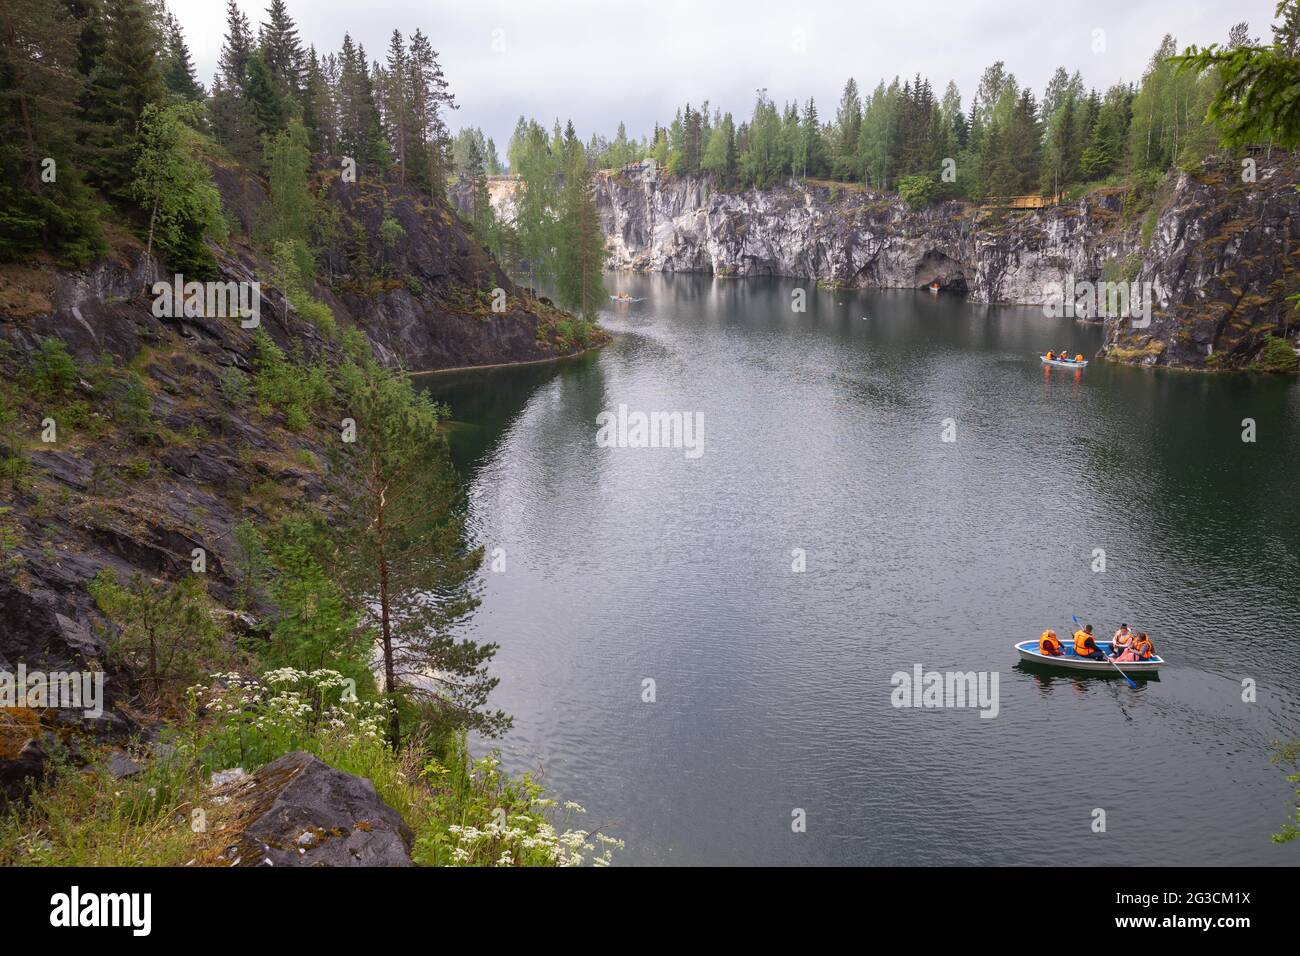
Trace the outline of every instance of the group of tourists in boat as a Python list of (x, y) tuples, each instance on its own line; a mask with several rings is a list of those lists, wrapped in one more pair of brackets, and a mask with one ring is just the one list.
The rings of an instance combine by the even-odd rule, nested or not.
[[(1093, 626), (1089, 624), (1084, 626), (1073, 634), (1073, 655), (1082, 659), (1108, 660), (1118, 663), (1148, 661), (1155, 657), (1154, 644), (1146, 632), (1136, 633), (1130, 630), (1127, 624), (1122, 624), (1110, 642), (1110, 652), (1106, 653), (1098, 645), (1093, 635)], [(1048, 657), (1060, 657), (1066, 654), (1054, 630), (1048, 629), (1039, 637), (1038, 653)]]
[(1048, 351), (1044, 357), (1044, 361), (1079, 364), (1086, 364), (1082, 353), (1077, 353), (1072, 360), (1065, 349), (1063, 349), (1058, 352)]

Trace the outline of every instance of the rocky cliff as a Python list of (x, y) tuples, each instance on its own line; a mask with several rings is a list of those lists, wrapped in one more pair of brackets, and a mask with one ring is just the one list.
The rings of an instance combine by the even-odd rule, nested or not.
[[(709, 273), (719, 276), (778, 276), (804, 278), (851, 288), (923, 288), (935, 283), (979, 302), (1038, 304), (1069, 298), (1079, 319), (1106, 320), (1109, 330), (1102, 354), (1111, 360), (1191, 368), (1241, 368), (1253, 361), (1269, 334), (1294, 338), (1300, 328), (1285, 295), (1297, 291), (1296, 258), (1300, 251), (1300, 199), (1296, 160), (1290, 156), (1258, 157), (1255, 181), (1243, 183), (1240, 169), (1209, 164), (1195, 173), (1173, 172), (1162, 185), (1143, 194), (1121, 189), (1099, 189), (1058, 207), (1024, 211), (949, 202), (914, 211), (896, 197), (846, 185), (801, 183), (765, 190), (725, 191), (706, 178), (661, 178), (655, 182), (606, 172), (597, 175), (596, 188), (613, 269)], [(1106, 319), (1106, 289), (1120, 285), (1146, 295), (1147, 312), (1134, 307)]]
[[(84, 736), (120, 744), (150, 722), (130, 705), (136, 679), (110, 652), (112, 634), (86, 587), (103, 567), (124, 581), (134, 573), (170, 582), (190, 575), (200, 549), (207, 592), (220, 608), (235, 608), (236, 526), (246, 518), (263, 527), (295, 503), (310, 502), (330, 511), (326, 478), (329, 446), (337, 441), (339, 424), (313, 408), (298, 422), (251, 394), (258, 353), (253, 331), (234, 317), (158, 313), (151, 285), (174, 277), (133, 234), (108, 225), (112, 255), (73, 272), (43, 260), (0, 267), (0, 671), (104, 671), (107, 709), (93, 720), (74, 710), (0, 710), (0, 803), (40, 777), (50, 748), (78, 747)], [(259, 326), (300, 369), (337, 366), (348, 330), (361, 330), (379, 359), (417, 370), (552, 358), (578, 348), (556, 332), (566, 314), (516, 288), (443, 202), (378, 175), (345, 184), (329, 169), (317, 168), (314, 182), (329, 224), (321, 240), (323, 268), (310, 294), (331, 307), (336, 332), (296, 312), (279, 289), (262, 244), (253, 241), (267, 198), (262, 182), (239, 168), (210, 161), (233, 234), (215, 253), (220, 282), (258, 284)], [(56, 341), (76, 364), (70, 380), (55, 393), (38, 393), (38, 355)], [(246, 615), (223, 611), (232, 633), (257, 625)], [(493, 311), (494, 289), (506, 309)]]

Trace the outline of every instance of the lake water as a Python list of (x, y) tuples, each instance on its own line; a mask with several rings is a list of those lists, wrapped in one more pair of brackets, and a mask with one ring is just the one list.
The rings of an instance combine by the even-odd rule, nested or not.
[[(541, 769), (548, 788), (588, 808), (582, 820), (627, 840), (620, 864), (1300, 864), (1300, 843), (1270, 843), (1295, 804), (1282, 769), (1269, 763), (1270, 741), (1300, 733), (1300, 390), (1293, 381), (1142, 370), (1094, 362), (1082, 373), (1043, 369), (1037, 354), (1060, 347), (1093, 356), (1103, 332), (1029, 308), (975, 306), (945, 294), (808, 292), (807, 312), (792, 311), (793, 281), (621, 275), (606, 282), (642, 300), (611, 306), (603, 322), (617, 339), (603, 351), (564, 362), (422, 378), (453, 411), (453, 452), (468, 484), (471, 535), (506, 556), (505, 573), (487, 573), (473, 636), (498, 642), (496, 703), (515, 716), (515, 728), (499, 743), (510, 770)], [(1045, 675), (1020, 669), (1012, 643), (1069, 628), (1072, 613), (1108, 634), (1123, 621), (1150, 632), (1169, 664), (1157, 682)], [(997, 672), (999, 710), (894, 708), (892, 675), (919, 664), (927, 671)], [(622, 405), (633, 411), (702, 413), (704, 453), (693, 459), (681, 448), (598, 447), (596, 415)], [(1254, 419), (1257, 441), (1242, 442), (1243, 418)], [(1256, 681), (1256, 702), (1243, 702), (1243, 680)], [(1105, 833), (1092, 832), (1096, 809), (1106, 810)], [(792, 831), (795, 810), (804, 811), (807, 832)]]

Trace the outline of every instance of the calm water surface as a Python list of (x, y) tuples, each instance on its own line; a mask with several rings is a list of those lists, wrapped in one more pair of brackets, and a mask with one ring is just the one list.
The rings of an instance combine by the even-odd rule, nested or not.
[[(642, 864), (1300, 864), (1300, 846), (1270, 843), (1294, 802), (1282, 771), (1269, 763), (1270, 741), (1300, 733), (1300, 388), (1290, 381), (1140, 370), (1094, 363), (1082, 374), (1042, 369), (1036, 354), (1061, 346), (1092, 356), (1102, 331), (1028, 309), (974, 306), (954, 297), (907, 293), (811, 293), (806, 314), (791, 311), (792, 282), (679, 276), (609, 277), (643, 301), (611, 307), (603, 322), (618, 338), (601, 352), (560, 363), (426, 377), (422, 383), (453, 408), (455, 456), (467, 479), (473, 538), (506, 554), (506, 573), (487, 573), (474, 636), (499, 642), (495, 702), (516, 717), (501, 747), (511, 770), (543, 768), (545, 784), (629, 843), (619, 861)], [(1161, 680), (1141, 683), (1029, 673), (1017, 667), (1012, 643), (1068, 627), (1072, 613), (1108, 632), (1124, 621), (1149, 631), (1170, 663)], [(633, 410), (703, 412), (704, 456), (690, 461), (680, 449), (597, 448), (595, 416), (623, 403)], [(998, 671), (1001, 711), (894, 709), (890, 676), (918, 664), (929, 670)], [(1107, 833), (1091, 833), (1092, 809), (1107, 810)], [(791, 832), (792, 808), (807, 811), (807, 833)], [(1259, 440), (1242, 443), (1242, 418), (1254, 418)], [(1244, 678), (1258, 682), (1258, 702), (1241, 701)], [(957, 442), (940, 441), (944, 419), (956, 420)], [(792, 549), (806, 552), (806, 572), (792, 573)], [(656, 703), (641, 702), (644, 679), (655, 680)], [(1106, 572), (1093, 572), (1094, 549), (1105, 549)]]

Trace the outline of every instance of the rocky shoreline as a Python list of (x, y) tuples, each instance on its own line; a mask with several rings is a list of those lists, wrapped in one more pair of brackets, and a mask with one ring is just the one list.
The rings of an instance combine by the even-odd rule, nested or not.
[[(1210, 162), (1194, 172), (1175, 171), (1143, 198), (1121, 188), (1099, 188), (1069, 203), (1038, 210), (1009, 210), (952, 201), (915, 211), (897, 197), (845, 184), (795, 183), (771, 189), (728, 192), (702, 177), (652, 180), (604, 172), (597, 176), (596, 194), (609, 247), (611, 269), (803, 278), (843, 288), (923, 288), (931, 285), (966, 294), (973, 302), (1041, 305), (1075, 283), (1132, 285), (1150, 291), (1150, 314), (1107, 319), (1107, 337), (1100, 356), (1116, 362), (1193, 369), (1241, 369), (1254, 363), (1269, 335), (1296, 341), (1300, 324), (1287, 296), (1300, 290), (1295, 271), (1300, 251), (1300, 163), (1286, 153), (1257, 157), (1254, 182), (1244, 182), (1241, 167)], [(1084, 307), (1077, 317), (1101, 321), (1098, 311)]]

